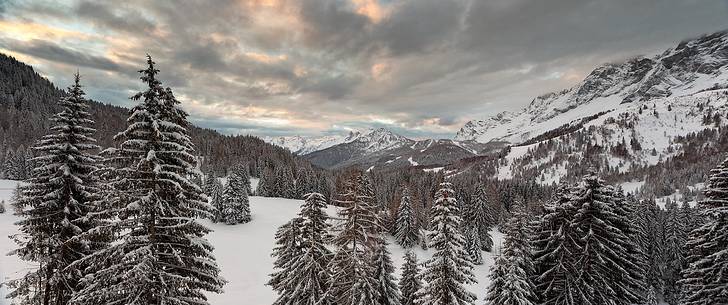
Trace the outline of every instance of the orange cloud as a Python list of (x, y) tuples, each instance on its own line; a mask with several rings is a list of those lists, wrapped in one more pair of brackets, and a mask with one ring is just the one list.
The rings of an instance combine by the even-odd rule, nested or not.
[(376, 81), (382, 81), (390, 79), (391, 69), (391, 65), (387, 63), (375, 63), (371, 68), (371, 74), (372, 78)]
[(51, 27), (42, 24), (31, 22), (21, 22), (0, 20), (0, 31), (4, 36), (14, 38), (20, 40), (31, 40), (35, 39), (52, 40), (56, 40), (70, 37), (78, 39), (88, 39), (92, 37), (91, 35), (80, 32)]
[(388, 13), (388, 11), (380, 5), (380, 3), (376, 0), (351, 0), (355, 7), (355, 11), (359, 14), (368, 17), (372, 22), (377, 23), (381, 21)]
[(285, 54), (276, 56), (273, 56), (262, 53), (252, 52), (246, 52), (245, 55), (249, 58), (259, 62), (265, 63), (269, 63), (268, 64), (287, 60), (287, 56)]

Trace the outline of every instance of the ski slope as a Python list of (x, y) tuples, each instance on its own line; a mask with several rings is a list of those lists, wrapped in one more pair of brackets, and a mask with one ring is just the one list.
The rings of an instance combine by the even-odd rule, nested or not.
[[(203, 221), (215, 231), (207, 237), (215, 247), (214, 253), (222, 270), (222, 275), (228, 282), (224, 288), (225, 292), (219, 295), (213, 294), (209, 296), (211, 305), (259, 305), (272, 304), (277, 295), (265, 284), (269, 279), (268, 275), (272, 273), (273, 259), (270, 254), (274, 244), (274, 236), (276, 229), (296, 215), (303, 201), (277, 198), (270, 198), (251, 196), (250, 201), (253, 217), (250, 223), (232, 226)], [(18, 218), (13, 215), (8, 203), (17, 181), (0, 180), (0, 200), (5, 200), (8, 211), (4, 214), (0, 214), (0, 282), (20, 277), (33, 266), (20, 261), (16, 257), (4, 255), (17, 246), (7, 236), (18, 233), (14, 223)], [(493, 264), (494, 258), (502, 242), (502, 234), (493, 230), (494, 253), (484, 253), (484, 264), (474, 268), (479, 284), (470, 286), (470, 290), (478, 296), (481, 304), (485, 295), (488, 279), (489, 267)], [(398, 269), (403, 262), (404, 250), (390, 238), (390, 248), (395, 265)], [(420, 262), (429, 257), (432, 252), (414, 248)], [(0, 305), (11, 304), (5, 297), (7, 289), (3, 286), (0, 290)], [(329, 216), (336, 212), (335, 207), (329, 207)], [(399, 279), (399, 269), (395, 273)]]

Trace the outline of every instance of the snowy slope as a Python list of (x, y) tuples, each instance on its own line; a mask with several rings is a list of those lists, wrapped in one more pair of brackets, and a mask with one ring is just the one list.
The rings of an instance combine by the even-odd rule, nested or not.
[(261, 138), (266, 142), (286, 148), (298, 155), (304, 155), (323, 150), (327, 148), (341, 144), (356, 142), (360, 143), (366, 153), (370, 153), (386, 149), (397, 147), (411, 143), (413, 141), (403, 136), (399, 135), (384, 128), (379, 128), (375, 129), (352, 130), (348, 134), (320, 136), (297, 136), (265, 137)]
[[(234, 226), (204, 222), (215, 231), (207, 237), (215, 247), (214, 253), (222, 270), (222, 275), (230, 282), (224, 287), (225, 293), (220, 295), (210, 295), (210, 303), (216, 305), (233, 305), (244, 304), (257, 305), (271, 304), (276, 298), (275, 293), (265, 284), (272, 269), (273, 260), (270, 254), (274, 244), (274, 235), (277, 227), (291, 219), (297, 212), (301, 201), (277, 198), (254, 197), (250, 199), (253, 219), (250, 223)], [(0, 283), (21, 276), (30, 266), (19, 261), (16, 257), (2, 255), (0, 259)], [(16, 246), (6, 236), (17, 233), (16, 228), (13, 223), (18, 219), (10, 213), (0, 214), (0, 252), (5, 254)], [(495, 257), (490, 253), (484, 253), (484, 264), (476, 267), (475, 271), (479, 284), (470, 286), (470, 290), (478, 295), (482, 301), (488, 282), (487, 275)], [(0, 180), (0, 200), (8, 200), (16, 181)], [(389, 240), (395, 266), (399, 267), (403, 262), (404, 250)], [(415, 248), (420, 262), (430, 256), (431, 252), (423, 251), (419, 248)], [(502, 236), (499, 232), (492, 232), (496, 249), (500, 248)], [(3, 298), (8, 291), (0, 287), (0, 305), (10, 303)], [(335, 207), (330, 207), (329, 214), (335, 213)], [(399, 279), (399, 270), (396, 275)]]
[(721, 32), (682, 42), (677, 46), (651, 58), (638, 57), (619, 64), (607, 64), (597, 68), (580, 83), (569, 89), (536, 97), (526, 108), (514, 113), (504, 112), (483, 120), (476, 120), (466, 123), (456, 135), (456, 140), (475, 140), (483, 143), (496, 140), (503, 140), (515, 144), (521, 143), (545, 132), (586, 117), (603, 112), (622, 108), (626, 104), (631, 104), (669, 97), (676, 97), (694, 94), (704, 90), (728, 85), (728, 32)]
[[(570, 160), (581, 160), (585, 149), (576, 143), (577, 139), (604, 148), (604, 152), (590, 158), (603, 157), (612, 169), (622, 173), (628, 172), (637, 167), (653, 165), (679, 154), (684, 150), (678, 138), (708, 130), (714, 129), (718, 126), (713, 122), (706, 124), (704, 118), (708, 113), (721, 118), (728, 117), (728, 89), (715, 89), (684, 95), (678, 95), (650, 100), (617, 105), (611, 111), (585, 123), (581, 127), (563, 135), (536, 142), (532, 144), (512, 147), (510, 152), (499, 165), (497, 170), (499, 179), (510, 179), (519, 174), (523, 176), (534, 176), (533, 172), (526, 173), (536, 169), (537, 181), (545, 184), (556, 183), (566, 175)], [(625, 144), (627, 158), (610, 153), (611, 149)], [(625, 185), (628, 190), (633, 192), (644, 185), (644, 181), (636, 181)], [(552, 147), (548, 153), (536, 152), (541, 145)], [(637, 150), (630, 145), (631, 141), (639, 142), (641, 149)], [(723, 128), (728, 124), (727, 120), (721, 120), (720, 124)]]

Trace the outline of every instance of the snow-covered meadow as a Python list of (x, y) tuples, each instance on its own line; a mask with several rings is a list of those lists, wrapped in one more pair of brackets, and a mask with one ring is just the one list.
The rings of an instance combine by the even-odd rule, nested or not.
[[(249, 223), (231, 226), (223, 224), (215, 224), (205, 220), (205, 224), (215, 231), (208, 237), (215, 247), (215, 255), (221, 268), (223, 276), (228, 282), (224, 289), (226, 293), (218, 295), (210, 295), (210, 303), (214, 305), (259, 305), (272, 304), (277, 295), (265, 284), (269, 279), (268, 275), (272, 272), (273, 260), (270, 254), (274, 244), (274, 235), (278, 227), (295, 216), (302, 201), (278, 198), (253, 197), (249, 199), (254, 220)], [(9, 203), (16, 181), (0, 180), (0, 200), (4, 200), (8, 211), (0, 216), (0, 269), (0, 282), (20, 277), (32, 266), (20, 261), (17, 257), (5, 255), (17, 246), (7, 237), (18, 232), (14, 222), (18, 219), (12, 213)], [(470, 291), (478, 295), (479, 299), (478, 303), (482, 303), (488, 283), (489, 269), (502, 242), (501, 232), (493, 231), (494, 247), (493, 253), (483, 253), (484, 264), (475, 267), (475, 273), (479, 284), (469, 286)], [(390, 239), (390, 248), (395, 266), (400, 267), (403, 261), (404, 250)], [(414, 248), (420, 262), (429, 257), (432, 252)], [(0, 290), (0, 305), (11, 304), (5, 297), (7, 289), (3, 286)], [(336, 213), (335, 206), (328, 209), (330, 215)]]

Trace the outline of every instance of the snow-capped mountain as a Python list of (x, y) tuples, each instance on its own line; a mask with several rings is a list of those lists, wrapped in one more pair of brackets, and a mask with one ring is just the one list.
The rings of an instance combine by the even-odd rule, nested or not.
[(580, 83), (569, 89), (558, 92), (545, 94), (536, 98), (526, 107), (520, 111), (513, 113), (505, 112), (483, 120), (476, 120), (466, 123), (456, 135), (455, 140), (472, 140), (480, 142), (499, 141), (506, 141), (514, 144), (521, 143), (569, 123), (604, 112), (617, 109), (622, 104), (650, 101), (659, 98), (688, 95), (728, 84), (728, 32), (725, 31), (682, 42), (675, 47), (653, 57), (637, 57), (620, 64), (606, 64), (597, 68)]
[(326, 136), (291, 136), (269, 137), (263, 137), (262, 139), (267, 142), (287, 149), (297, 155), (305, 155), (315, 151), (321, 150), (345, 142), (347, 136), (331, 135)]
[(347, 134), (319, 136), (292, 136), (270, 137), (264, 137), (263, 140), (272, 144), (280, 146), (288, 149), (292, 152), (299, 155), (306, 155), (318, 151), (323, 150), (336, 145), (355, 142), (359, 143), (367, 153), (378, 151), (412, 143), (412, 140), (383, 128), (375, 129), (353, 130)]

